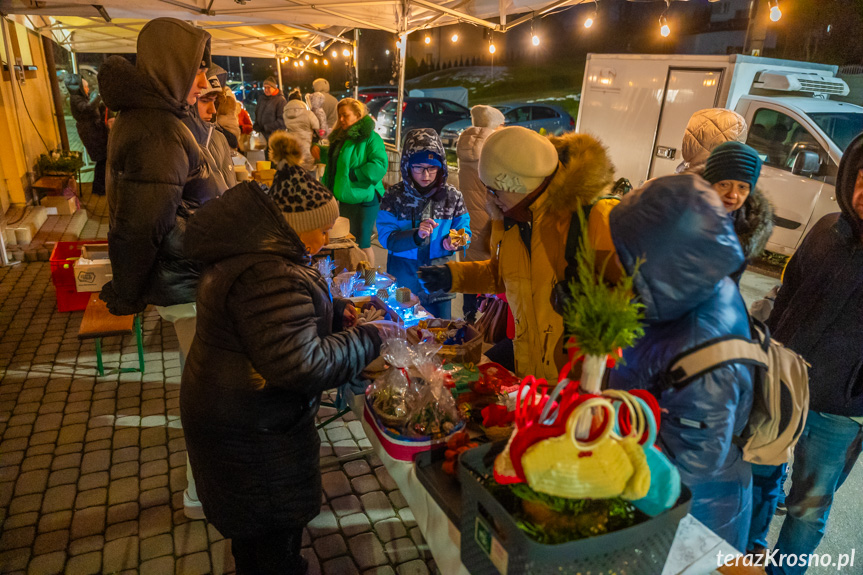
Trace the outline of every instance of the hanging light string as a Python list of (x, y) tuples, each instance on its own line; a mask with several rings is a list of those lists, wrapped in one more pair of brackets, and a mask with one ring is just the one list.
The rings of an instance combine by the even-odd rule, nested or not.
[(667, 19), (667, 14), (670, 8), (671, 0), (666, 0), (666, 8), (663, 12), (659, 19), (660, 29), (660, 34), (664, 37), (668, 37), (671, 31)]
[(585, 19), (584, 24), (584, 28), (591, 28), (594, 22), (597, 17), (598, 7), (598, 0), (594, 0), (594, 10), (592, 14)]

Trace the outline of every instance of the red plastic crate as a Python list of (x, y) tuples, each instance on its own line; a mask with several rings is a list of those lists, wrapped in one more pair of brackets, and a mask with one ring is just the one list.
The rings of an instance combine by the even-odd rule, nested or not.
[(90, 296), (89, 292), (77, 292), (76, 288), (73, 265), (80, 256), (84, 245), (99, 244), (108, 244), (103, 240), (88, 240), (72, 242), (57, 242), (50, 257), (50, 261), (52, 280), (57, 292), (58, 311), (63, 312), (80, 311), (85, 309)]

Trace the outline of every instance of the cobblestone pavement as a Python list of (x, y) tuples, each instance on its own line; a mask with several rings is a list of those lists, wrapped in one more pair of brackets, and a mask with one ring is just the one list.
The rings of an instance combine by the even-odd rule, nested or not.
[[(183, 515), (186, 451), (179, 416), (180, 367), (177, 340), (172, 327), (151, 310), (144, 316), (145, 372), (96, 376), (96, 359), (93, 341), (79, 342), (76, 336), (84, 312), (58, 313), (48, 263), (37, 262), (0, 269), (0, 533), (0, 573), (89, 575), (99, 573), (184, 574), (231, 573), (234, 569), (229, 543), (207, 521), (191, 521)], [(311, 574), (424, 574), (438, 572), (405, 500), (376, 456), (367, 454), (345, 463), (335, 457), (356, 454), (369, 445), (359, 422), (350, 414), (322, 429), (323, 510), (305, 532), (303, 554), (309, 559)], [(138, 366), (134, 339), (113, 337), (102, 342), (106, 369)], [(328, 416), (333, 408), (322, 408), (320, 416)]]

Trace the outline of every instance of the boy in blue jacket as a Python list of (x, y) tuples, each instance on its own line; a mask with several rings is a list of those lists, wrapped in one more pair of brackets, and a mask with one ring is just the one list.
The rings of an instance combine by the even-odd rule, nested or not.
[(390, 187), (383, 197), (377, 219), (378, 238), (382, 246), (388, 250), (387, 272), (395, 277), (399, 286), (408, 288), (417, 295), (428, 312), (438, 318), (450, 318), (453, 294), (441, 292), (428, 293), (421, 287), (417, 277), (418, 267), (445, 263), (453, 259), (456, 251), (464, 246), (453, 245), (449, 234), (450, 230), (463, 230), (470, 237), (470, 219), (461, 192), (447, 182), (448, 172), (443, 145), (435, 129), (412, 129), (406, 136), (401, 162), (402, 182)]

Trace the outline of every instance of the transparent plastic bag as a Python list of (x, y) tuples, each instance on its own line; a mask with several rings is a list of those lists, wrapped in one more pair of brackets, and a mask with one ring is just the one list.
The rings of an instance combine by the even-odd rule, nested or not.
[(432, 343), (421, 343), (415, 347), (414, 368), (421, 378), (416, 387), (416, 392), (408, 396), (408, 409), (407, 434), (419, 436), (428, 436), (434, 439), (439, 439), (450, 434), (464, 421), (450, 390), (445, 386), (446, 374), (441, 368), (441, 363), (436, 354), (441, 347)]

